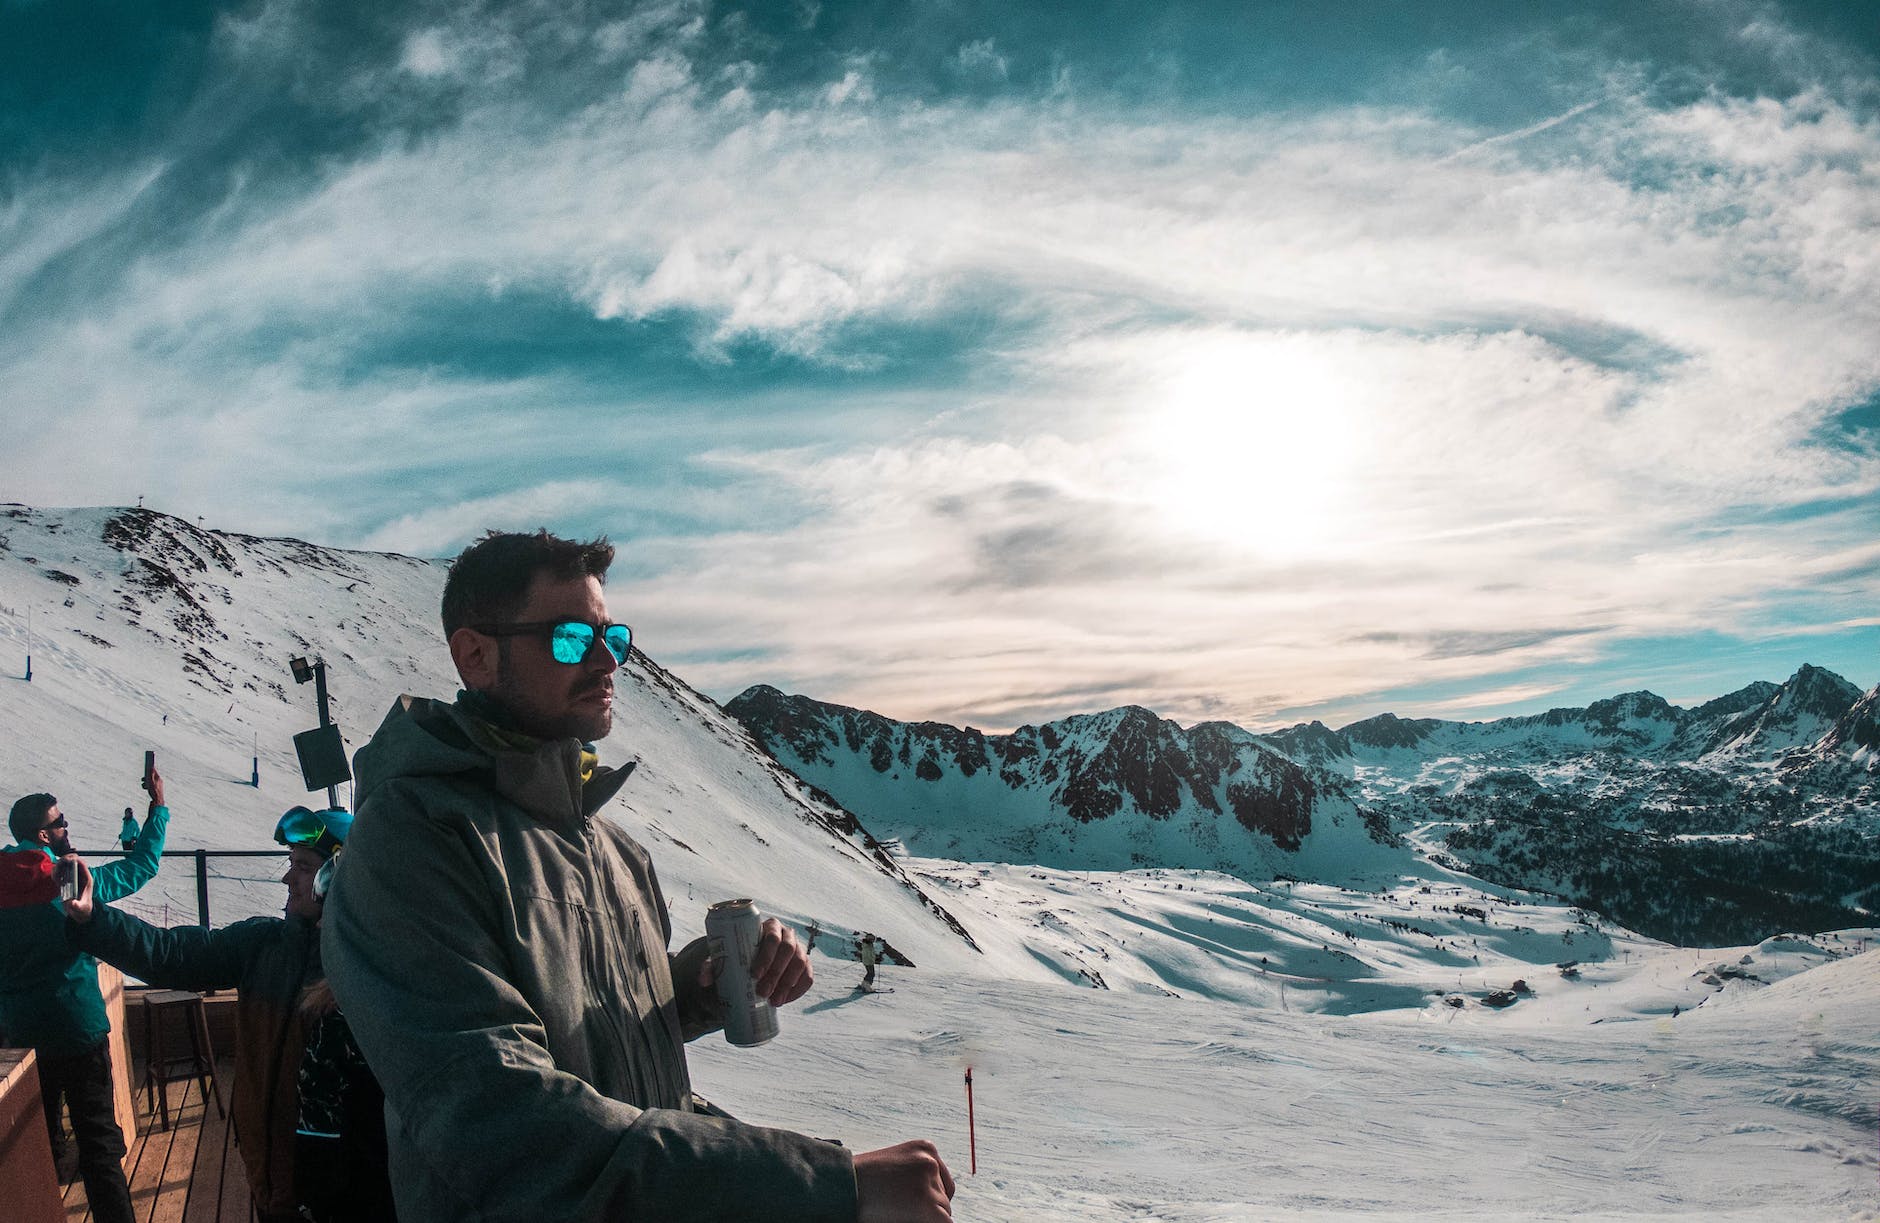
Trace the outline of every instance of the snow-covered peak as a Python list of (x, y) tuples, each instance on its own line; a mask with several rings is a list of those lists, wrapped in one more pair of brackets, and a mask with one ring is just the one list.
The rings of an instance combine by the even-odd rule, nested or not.
[(1851, 764), (1870, 772), (1880, 771), (1880, 684), (1858, 699), (1835, 723), (1816, 745), (1822, 752), (1840, 754)]
[(1123, 869), (1154, 865), (1217, 869), (1263, 878), (1282, 873), (1341, 879), (1383, 869), (1413, 870), (1413, 860), (1359, 810), (1336, 777), (1300, 764), (1242, 728), (1214, 722), (1186, 729), (1139, 706), (1127, 706), (991, 735), (935, 723), (902, 723), (875, 714), (757, 687), (730, 701), (726, 708), (786, 766), (860, 815), (867, 824), (925, 854), (958, 858), (1031, 862), (1073, 869)]
[(1862, 695), (1858, 688), (1837, 674), (1806, 664), (1763, 701), (1724, 721), (1713, 733), (1704, 752), (1766, 760), (1777, 759), (1796, 749), (1808, 747), (1829, 732)]
[[(363, 744), (402, 692), (450, 698), (458, 687), (436, 616), (446, 567), (410, 557), (325, 548), (299, 541), (211, 531), (152, 510), (103, 508), (47, 511), (0, 506), (0, 650), (23, 663), (30, 647), (33, 681), (9, 679), (1, 690), (0, 793), (58, 792), (81, 850), (111, 846), (123, 806), (142, 801), (136, 783), (144, 749), (154, 749), (170, 790), (172, 848), (272, 849), (271, 832), (280, 811), (307, 800), (291, 736), (316, 724), (312, 685), (295, 686), (287, 662), (299, 655), (324, 659), (333, 714), (350, 749)], [(618, 677), (614, 731), (598, 748), (610, 764), (637, 757), (640, 765), (610, 812), (654, 853), (679, 929), (698, 930), (708, 903), (751, 895), (769, 912), (831, 933), (874, 931), (914, 962), (975, 959), (971, 937), (852, 816), (778, 767), (713, 703), (637, 650)], [(210, 888), (216, 922), (278, 910), (284, 895), (271, 869), (222, 870)], [(195, 878), (172, 862), (128, 906), (159, 921), (194, 919)]]

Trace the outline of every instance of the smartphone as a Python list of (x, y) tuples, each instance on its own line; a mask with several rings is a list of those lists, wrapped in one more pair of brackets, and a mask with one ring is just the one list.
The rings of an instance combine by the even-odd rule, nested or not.
[(147, 750), (144, 754), (144, 762), (141, 785), (148, 793), (151, 789), (150, 780), (155, 768), (153, 750)]
[(58, 885), (61, 898), (65, 900), (77, 900), (80, 890), (79, 878), (75, 863), (69, 859), (59, 860), (55, 867), (55, 879)]

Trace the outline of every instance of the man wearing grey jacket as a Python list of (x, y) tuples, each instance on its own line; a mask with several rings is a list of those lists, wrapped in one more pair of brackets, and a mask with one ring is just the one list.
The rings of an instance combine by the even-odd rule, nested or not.
[[(589, 744), (612, 728), (613, 674), (628, 656), (629, 630), (609, 620), (601, 583), (614, 551), (605, 541), (578, 543), (540, 534), (488, 536), (456, 559), (445, 588), (442, 620), (465, 691), (454, 704), (404, 697), (356, 759), (358, 814), (327, 908), (322, 949), (330, 982), (385, 1093), (391, 1172), (402, 1220), (777, 1220), (935, 1223), (950, 1218), (951, 1178), (932, 1145), (920, 1140), (853, 1156), (832, 1143), (694, 1112), (683, 1043), (723, 1024), (704, 939), (669, 954), (670, 918), (647, 852), (600, 812), (632, 771), (601, 766)], [(768, 921), (751, 973), (773, 1005), (795, 1001), (810, 985), (808, 958), (788, 929)]]

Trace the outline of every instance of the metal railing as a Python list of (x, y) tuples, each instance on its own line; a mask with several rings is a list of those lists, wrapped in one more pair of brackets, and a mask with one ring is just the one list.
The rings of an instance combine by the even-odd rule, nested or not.
[[(165, 850), (160, 856), (164, 858), (188, 858), (194, 860), (195, 868), (198, 923), (205, 928), (211, 927), (209, 889), (210, 874), (208, 865), (210, 858), (270, 858), (285, 861), (287, 849), (280, 848), (272, 850), (217, 850), (211, 849)], [(89, 851), (82, 855), (89, 860), (95, 858), (123, 858), (129, 856), (129, 851), (114, 849)]]

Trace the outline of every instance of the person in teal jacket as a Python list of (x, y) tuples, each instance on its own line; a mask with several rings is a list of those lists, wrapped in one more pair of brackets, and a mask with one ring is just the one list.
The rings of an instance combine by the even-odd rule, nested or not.
[[(108, 1042), (110, 1024), (97, 979), (96, 961), (73, 946), (60, 902), (31, 893), (22, 896), (0, 893), (0, 1029), (9, 1044), (36, 1050), (48, 1132), (56, 1161), (63, 1163), (68, 1144), (59, 1117), (61, 1100), (70, 1111), (78, 1159), (93, 1217), (101, 1223), (129, 1223), (133, 1212), (121, 1162), (126, 1150), (116, 1119)], [(161, 776), (152, 768), (145, 781), (151, 797), (148, 815), (133, 849), (125, 858), (92, 871), (94, 894), (107, 901), (133, 894), (156, 875), (170, 820)], [(53, 794), (41, 793), (21, 797), (11, 808), (8, 825), (17, 844), (3, 853), (32, 857), (20, 864), (75, 858), (68, 822)]]

